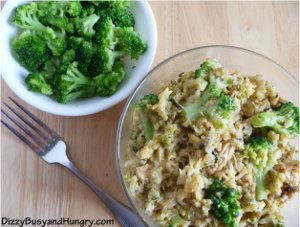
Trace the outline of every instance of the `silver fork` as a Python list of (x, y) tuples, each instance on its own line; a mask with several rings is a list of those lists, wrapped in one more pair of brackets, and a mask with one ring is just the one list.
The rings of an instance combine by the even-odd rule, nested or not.
[[(18, 111), (10, 105), (4, 102), (4, 105), (17, 117), (14, 117), (10, 114), (2, 109), (1, 110), (2, 113), (24, 132), (23, 134), (6, 121), (1, 118), (1, 122), (13, 133), (24, 142), (45, 161), (50, 164), (57, 163), (64, 166), (77, 176), (91, 188), (112, 212), (122, 225), (128, 227), (136, 227), (145, 226), (140, 218), (131, 209), (114, 198), (98, 187), (76, 167), (74, 165), (69, 159), (66, 153), (67, 149), (66, 144), (61, 137), (33, 114), (13, 99), (9, 97), (9, 98), (15, 105), (19, 109)], [(34, 124), (20, 113), (19, 110), (27, 115), (36, 123)], [(20, 120), (26, 124), (20, 124)], [(26, 136), (23, 135), (25, 132)]]

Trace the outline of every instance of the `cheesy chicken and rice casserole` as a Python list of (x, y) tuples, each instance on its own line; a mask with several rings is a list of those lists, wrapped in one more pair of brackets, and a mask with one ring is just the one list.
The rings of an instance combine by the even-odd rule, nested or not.
[(206, 59), (197, 70), (180, 74), (177, 81), (173, 81), (162, 89), (158, 95), (154, 94), (145, 95), (136, 106), (133, 117), (132, 134), (127, 151), (125, 165), (127, 186), (134, 197), (143, 203), (145, 211), (161, 226), (283, 226), (283, 220), (279, 210), (299, 189), (299, 167), (297, 150), (288, 142), (299, 135), (299, 108), (280, 97), (274, 88), (260, 75), (246, 76), (237, 71), (230, 72), (222, 68), (219, 62), (212, 59)]

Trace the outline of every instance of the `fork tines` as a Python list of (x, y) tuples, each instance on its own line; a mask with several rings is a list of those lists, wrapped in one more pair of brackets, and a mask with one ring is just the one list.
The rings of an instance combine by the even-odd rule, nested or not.
[[(22, 134), (19, 130), (10, 124), (6, 121), (1, 118), (1, 123), (4, 125), (13, 133), (25, 143), (33, 150), (36, 152), (41, 153), (43, 152), (43, 148), (47, 145), (49, 145), (49, 141), (53, 140), (54, 141), (57, 136), (57, 134), (38, 118), (23, 106), (10, 97), (8, 98), (14, 103), (15, 107), (4, 102), (3, 104), (14, 114), (9, 113), (1, 108), (2, 115), (3, 114), (20, 129), (24, 132)], [(25, 117), (26, 115), (33, 120), (31, 120)]]

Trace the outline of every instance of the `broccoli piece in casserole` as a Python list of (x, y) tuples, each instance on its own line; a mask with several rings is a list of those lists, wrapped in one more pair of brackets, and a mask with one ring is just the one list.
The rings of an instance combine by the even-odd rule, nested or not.
[(247, 142), (244, 150), (244, 154), (246, 154), (254, 165), (256, 170), (254, 170), (256, 178), (256, 188), (255, 195), (257, 200), (267, 199), (268, 191), (265, 184), (267, 174), (274, 166), (276, 164), (280, 154), (278, 149), (274, 146), (272, 142), (266, 138), (262, 136), (258, 136), (256, 137), (251, 137)]
[(299, 108), (295, 106), (292, 102), (287, 102), (282, 105), (278, 111), (269, 111), (257, 114), (252, 118), (252, 124), (254, 128), (260, 128), (267, 127), (272, 129), (278, 133), (279, 133), (293, 137), (295, 137), (299, 135)]
[(155, 94), (147, 94), (143, 96), (138, 103), (135, 109), (135, 114), (138, 114), (140, 119), (143, 132), (144, 135), (147, 141), (151, 140), (153, 138), (154, 132), (154, 127), (148, 114), (148, 110), (147, 107), (152, 106), (158, 103), (159, 101), (159, 99), (157, 95)]
[(239, 194), (234, 188), (231, 188), (227, 186), (221, 181), (215, 178), (213, 182), (205, 192), (205, 196), (206, 198), (211, 200), (212, 202), (211, 210), (210, 211), (216, 219), (217, 219), (227, 226), (238, 227), (238, 221), (237, 219), (240, 213), (241, 208), (238, 200)]
[(208, 80), (210, 74), (214, 69), (221, 68), (221, 64), (218, 62), (212, 59), (211, 59), (204, 61), (200, 66), (200, 68), (195, 71), (195, 74), (196, 78), (202, 78), (206, 80)]
[(187, 120), (191, 121), (191, 122), (201, 118), (206, 117), (214, 124), (216, 128), (221, 128), (225, 126), (227, 122), (232, 116), (237, 107), (233, 99), (229, 96), (224, 94), (220, 88), (215, 84), (213, 83), (208, 85), (203, 93), (198, 100), (193, 103), (189, 104), (185, 106), (183, 111)]

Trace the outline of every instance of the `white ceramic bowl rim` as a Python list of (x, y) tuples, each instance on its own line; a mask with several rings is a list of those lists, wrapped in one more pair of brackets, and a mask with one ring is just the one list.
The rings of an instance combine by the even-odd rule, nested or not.
[(251, 50), (235, 46), (225, 45), (208, 45), (206, 46), (202, 46), (193, 48), (183, 51), (171, 56), (168, 58), (164, 60), (157, 65), (151, 70), (150, 70), (146, 76), (140, 83), (136, 88), (135, 90), (130, 96), (127, 100), (127, 101), (122, 111), (122, 112), (118, 125), (116, 137), (116, 163), (118, 175), (122, 185), (122, 188), (123, 192), (126, 196), (129, 201), (131, 206), (140, 217), (143, 222), (146, 226), (149, 226), (141, 217), (134, 203), (127, 190), (126, 184), (122, 175), (120, 163), (120, 141), (121, 131), (126, 114), (132, 100), (135, 96), (135, 95), (143, 84), (148, 78), (148, 76), (152, 74), (152, 72), (159, 68), (162, 65), (176, 57), (185, 53), (191, 52), (199, 49), (212, 48), (226, 48), (239, 50), (254, 54), (266, 59), (279, 67), (286, 72), (289, 77), (294, 80), (294, 82), (298, 84), (299, 86), (299, 82), (294, 78), (290, 72), (278, 63), (270, 58), (266, 56)]
[[(6, 83), (16, 95), (29, 104), (43, 111), (57, 115), (68, 116), (79, 116), (91, 114), (105, 110), (120, 102), (130, 95), (135, 88), (145, 76), (149, 70), (154, 59), (157, 46), (157, 28), (155, 18), (152, 9), (147, 1), (139, 1), (138, 3), (141, 10), (140, 14), (144, 19), (146, 25), (139, 21), (136, 21), (136, 25), (140, 30), (145, 26), (147, 27), (146, 31), (147, 37), (141, 37), (144, 39), (146, 38), (149, 47), (145, 54), (140, 57), (138, 61), (133, 61), (132, 65), (137, 65), (134, 69), (130, 66), (130, 70), (134, 70), (129, 79), (128, 75), (123, 83), (123, 84), (115, 94), (107, 98), (95, 97), (76, 101), (65, 104), (61, 104), (50, 98), (40, 94), (28, 91), (24, 81), (20, 82), (15, 80), (12, 73), (4, 73), (5, 69), (4, 67), (13, 67), (8, 64), (9, 60), (4, 59), (3, 55), (0, 63), (0, 69), (2, 77)], [(0, 17), (0, 25), (1, 31), (4, 27), (7, 31), (11, 32), (11, 27), (7, 21), (11, 14), (11, 10), (16, 6), (26, 1), (17, 0), (7, 1), (3, 8)], [(6, 43), (2, 42), (0, 46), (1, 51), (11, 47), (5, 47)], [(136, 78), (132, 80), (131, 76)], [(2, 38), (2, 40), (6, 40), (6, 38)], [(16, 72), (18, 70), (12, 69)], [(7, 53), (7, 50), (3, 52)]]

